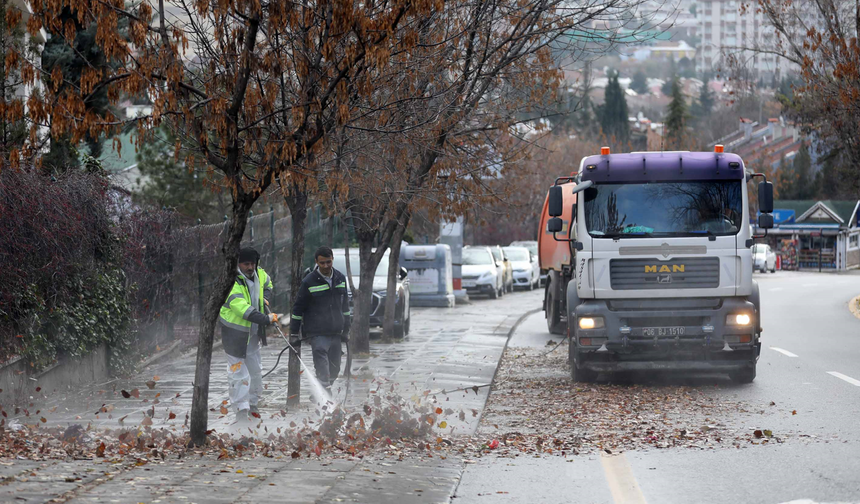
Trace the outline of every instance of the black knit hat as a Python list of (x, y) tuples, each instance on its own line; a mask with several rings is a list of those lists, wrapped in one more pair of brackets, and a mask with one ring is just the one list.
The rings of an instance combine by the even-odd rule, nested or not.
[(260, 255), (255, 249), (251, 248), (243, 248), (239, 250), (238, 263), (249, 262), (254, 262), (255, 264), (259, 262)]

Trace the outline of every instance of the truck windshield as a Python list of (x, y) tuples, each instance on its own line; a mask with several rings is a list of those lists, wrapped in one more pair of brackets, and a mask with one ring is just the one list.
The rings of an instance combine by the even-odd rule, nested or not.
[(656, 183), (602, 183), (584, 191), (586, 227), (592, 237), (630, 238), (639, 237), (667, 236), (736, 235), (743, 224), (741, 180), (725, 181), (660, 182)]

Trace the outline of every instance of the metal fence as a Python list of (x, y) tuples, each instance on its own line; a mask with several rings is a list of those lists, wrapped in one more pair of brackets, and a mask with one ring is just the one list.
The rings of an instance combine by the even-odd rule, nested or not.
[[(189, 327), (197, 328), (205, 302), (211, 292), (221, 265), (220, 251), (228, 231), (229, 222), (221, 224), (201, 225), (175, 230), (171, 241), (173, 245), (171, 282), (173, 323), (187, 332)], [(272, 277), (275, 287), (274, 299), (271, 305), (276, 312), (288, 312), (290, 305), (289, 297), (293, 243), (291, 217), (277, 219), (272, 211), (250, 217), (241, 246), (252, 246), (261, 254), (260, 266)], [(323, 244), (343, 243), (342, 226), (338, 218), (323, 218), (321, 210), (317, 208), (310, 211), (306, 221), (303, 267), (311, 266), (313, 250)]]

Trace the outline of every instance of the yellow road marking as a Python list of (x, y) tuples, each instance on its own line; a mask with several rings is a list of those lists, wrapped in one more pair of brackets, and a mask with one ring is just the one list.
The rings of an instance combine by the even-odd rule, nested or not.
[(647, 504), (630, 466), (624, 454), (610, 455), (603, 453), (601, 455), (601, 463), (615, 504)]

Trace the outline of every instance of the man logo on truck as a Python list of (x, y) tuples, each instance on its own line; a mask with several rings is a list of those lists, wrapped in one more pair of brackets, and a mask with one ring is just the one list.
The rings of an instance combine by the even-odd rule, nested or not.
[[(685, 272), (685, 265), (672, 265), (671, 272), (668, 265), (664, 265), (659, 268), (659, 273), (681, 272)], [(657, 265), (647, 266), (646, 264), (645, 269), (645, 273), (658, 273)]]

